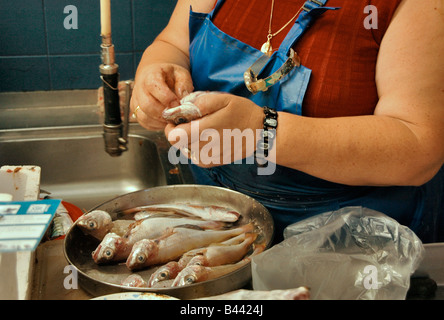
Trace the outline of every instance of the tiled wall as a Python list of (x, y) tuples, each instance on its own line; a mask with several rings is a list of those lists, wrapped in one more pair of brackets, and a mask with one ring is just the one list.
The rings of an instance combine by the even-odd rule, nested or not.
[[(100, 55), (100, 0), (0, 0), (0, 92), (25, 91), (98, 88), (101, 84), (98, 68), (101, 62)], [(167, 24), (177, 0), (111, 0), (112, 22), (112, 36), (116, 52), (116, 62), (119, 66), (121, 80), (132, 79), (141, 56), (146, 47)], [(77, 9), (77, 29), (65, 29), (64, 20), (75, 26), (75, 20), (71, 20), (69, 16), (74, 17), (74, 11), (63, 11), (70, 5)]]

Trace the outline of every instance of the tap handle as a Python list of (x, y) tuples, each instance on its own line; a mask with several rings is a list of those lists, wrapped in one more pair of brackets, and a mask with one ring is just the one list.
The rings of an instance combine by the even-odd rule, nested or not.
[(122, 143), (126, 144), (128, 139), (129, 128), (130, 104), (132, 94), (131, 81), (125, 81), (125, 88), (126, 100), (124, 108), (124, 112), (122, 138)]

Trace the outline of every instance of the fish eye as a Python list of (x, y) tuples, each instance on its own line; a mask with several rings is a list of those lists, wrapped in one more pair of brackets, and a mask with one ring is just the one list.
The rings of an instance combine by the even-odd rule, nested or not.
[(165, 280), (169, 279), (169, 273), (166, 271), (164, 271), (159, 274), (159, 279)]
[(183, 117), (179, 117), (175, 119), (175, 122), (177, 125), (182, 124), (187, 122), (187, 119)]
[(190, 275), (191, 276), (187, 276), (185, 279), (185, 283), (187, 284), (191, 284), (195, 283), (196, 279), (195, 277)]
[(113, 254), (113, 251), (110, 249), (106, 249), (104, 253), (106, 258), (112, 258)]
[(202, 266), (202, 261), (199, 259), (195, 259), (192, 261), (192, 265)]
[(97, 228), (97, 224), (94, 220), (90, 220), (89, 219), (88, 224), (89, 229), (95, 229)]
[(143, 255), (138, 255), (137, 257), (137, 261), (140, 263), (144, 263), (146, 259), (147, 258)]

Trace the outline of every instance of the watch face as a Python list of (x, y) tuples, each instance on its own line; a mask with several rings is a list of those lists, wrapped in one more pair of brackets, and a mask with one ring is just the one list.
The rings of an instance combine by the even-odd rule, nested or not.
[(275, 128), (277, 127), (277, 120), (275, 119), (266, 118), (264, 122), (264, 125)]

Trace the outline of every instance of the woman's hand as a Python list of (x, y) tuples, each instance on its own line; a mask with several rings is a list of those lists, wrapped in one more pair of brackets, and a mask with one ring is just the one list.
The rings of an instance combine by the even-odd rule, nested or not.
[(156, 63), (143, 66), (138, 72), (136, 78), (131, 101), (131, 110), (139, 123), (146, 129), (155, 131), (164, 129), (167, 123), (161, 116), (164, 109), (178, 106), (180, 99), (193, 91), (192, 79), (188, 70), (178, 65), (167, 63)]
[(168, 124), (165, 129), (166, 136), (171, 144), (180, 149), (184, 155), (192, 159), (194, 163), (202, 167), (211, 167), (231, 163), (235, 161), (240, 160), (252, 155), (255, 150), (258, 138), (257, 131), (262, 129), (264, 115), (262, 109), (250, 100), (230, 94), (222, 93), (213, 93), (200, 96), (195, 103), (199, 108), (203, 116), (199, 119), (188, 123), (175, 126), (172, 124)]
[(191, 6), (197, 12), (210, 13), (214, 6), (214, 0), (178, 0), (168, 24), (145, 51), (137, 69), (131, 104), (131, 110), (136, 116), (139, 123), (148, 130), (164, 130), (166, 123), (161, 114), (165, 108), (178, 106), (181, 99), (189, 93), (194, 91), (193, 82), (189, 70), (190, 63), (189, 52), (189, 15)]

